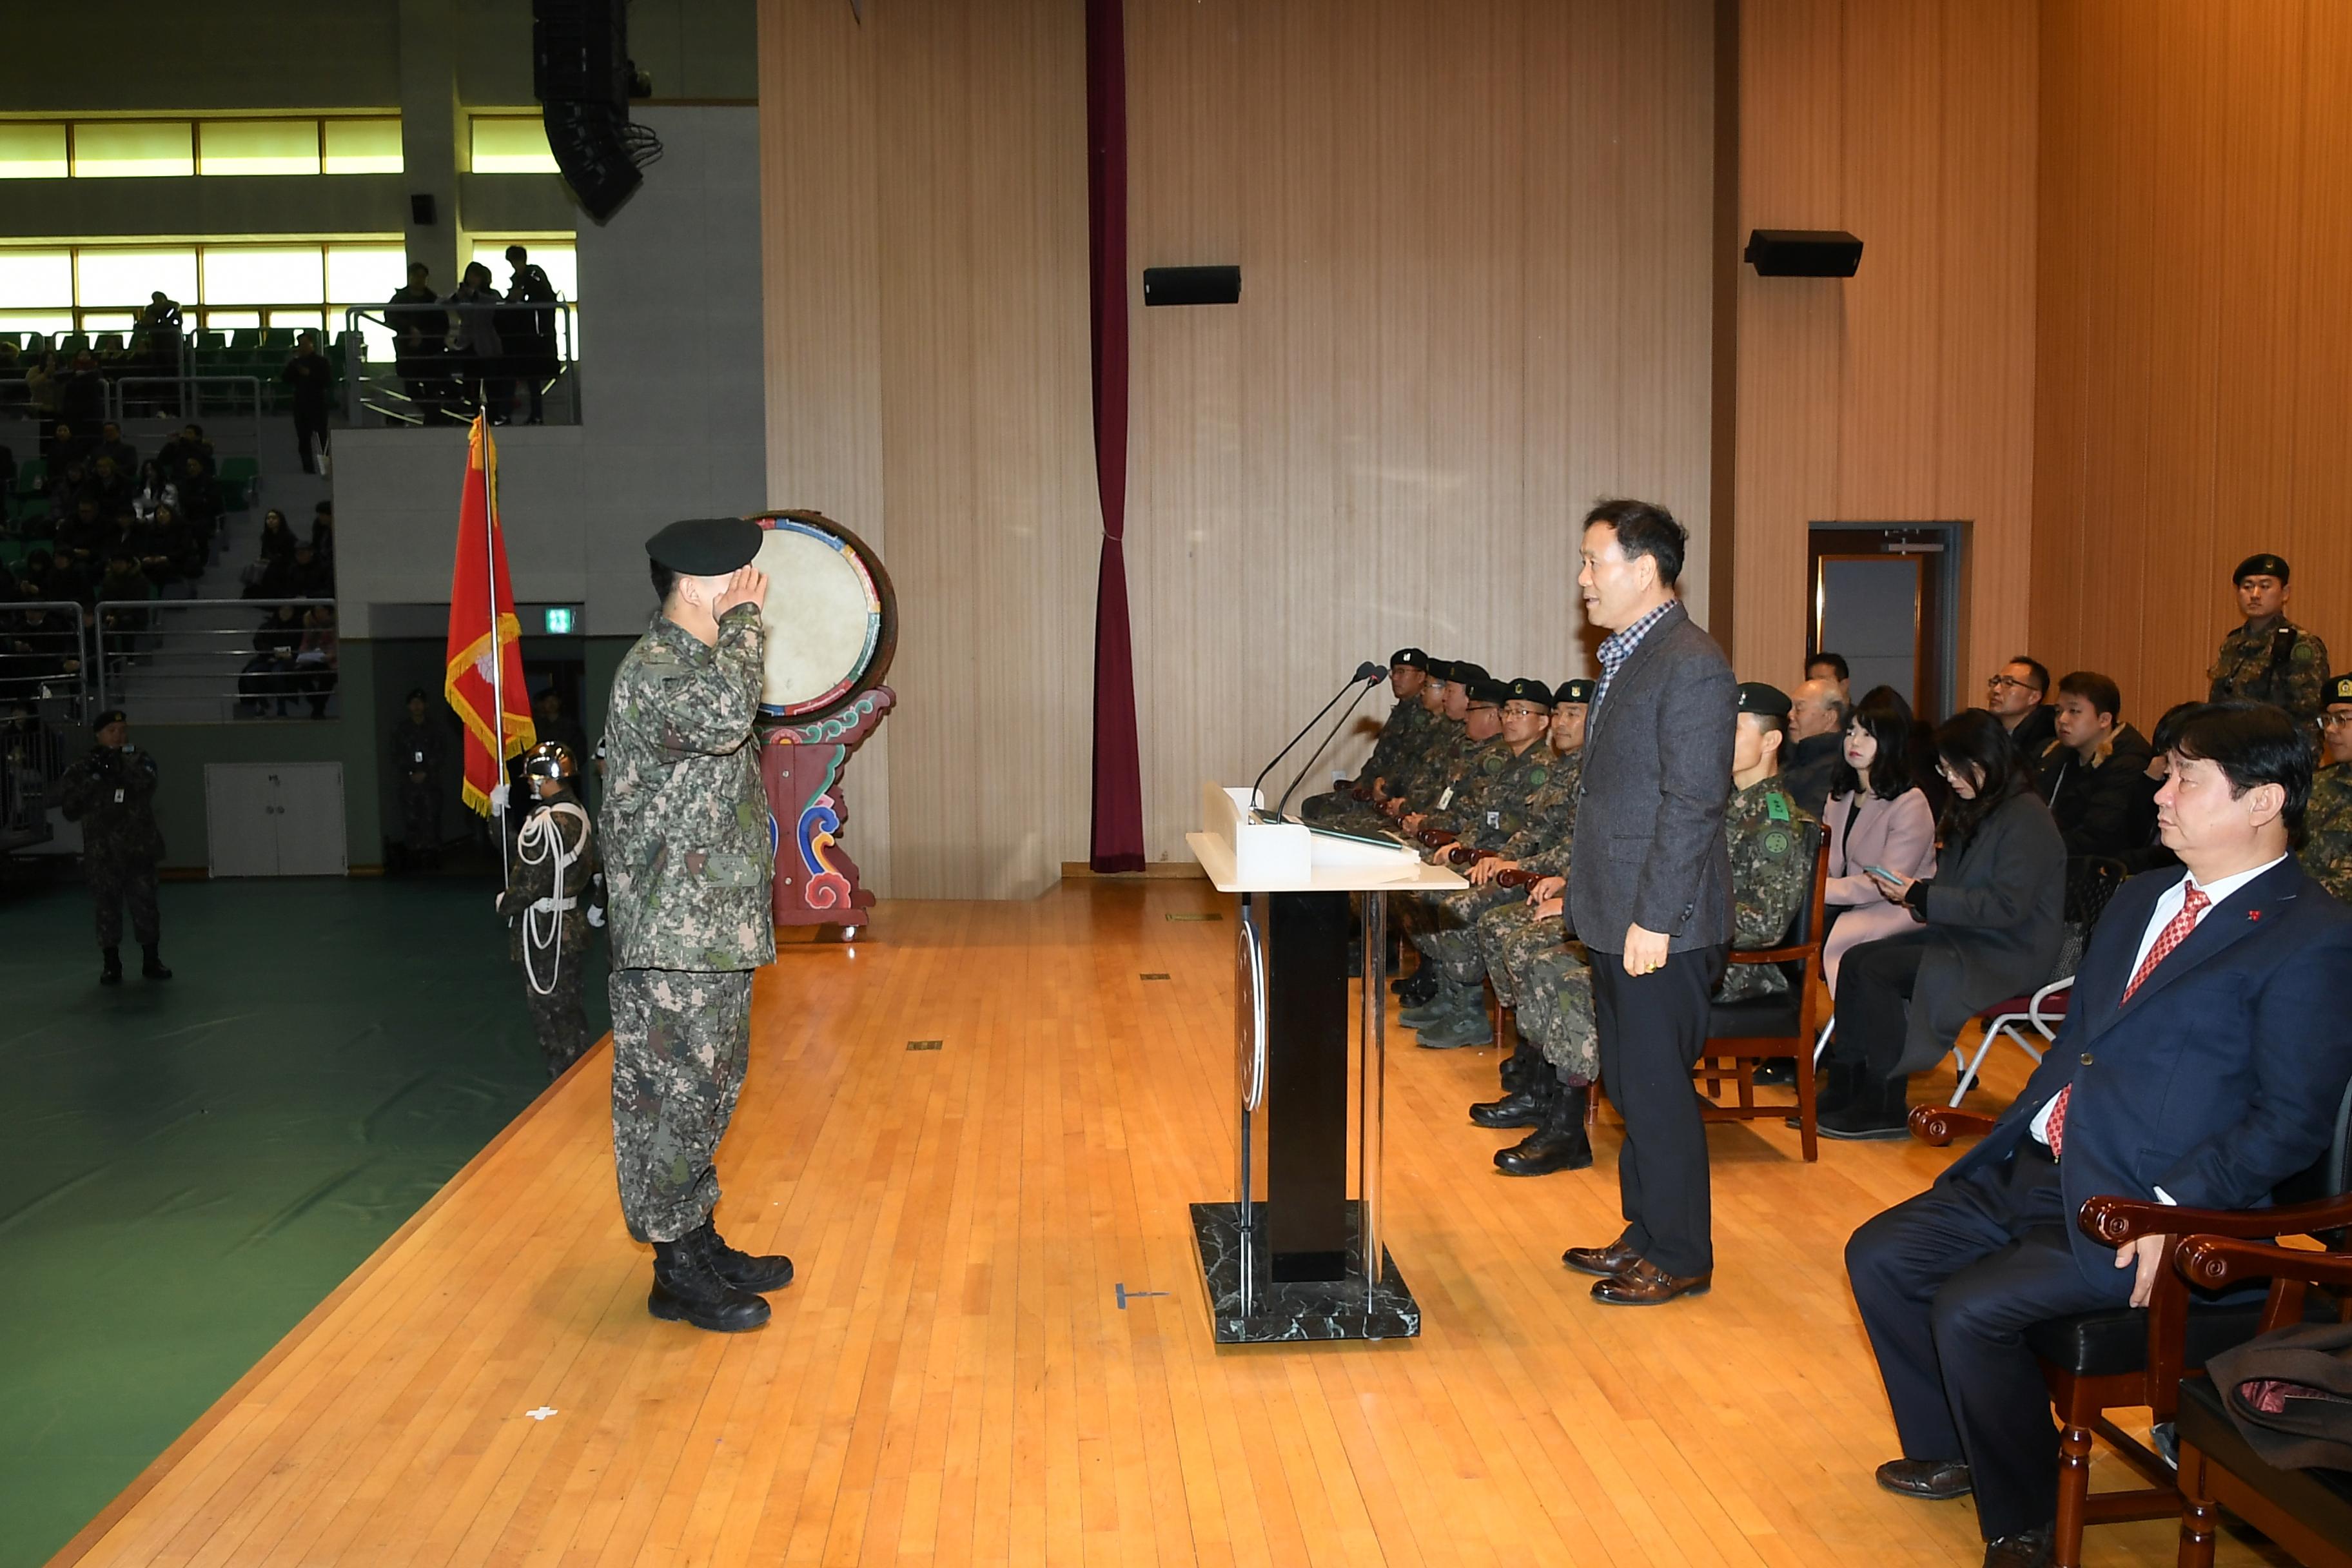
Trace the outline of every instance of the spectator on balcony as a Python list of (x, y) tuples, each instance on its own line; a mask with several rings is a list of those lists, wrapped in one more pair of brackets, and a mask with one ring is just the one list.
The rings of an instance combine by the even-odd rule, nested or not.
[(318, 334), (305, 331), (299, 336), (295, 352), (281, 371), (281, 380), (291, 388), (294, 426), (302, 471), (307, 474), (320, 472), (318, 459), (327, 457), (330, 447), (329, 405), (334, 379), (333, 367), (319, 349)]
[(386, 322), (395, 333), (395, 369), (421, 424), (446, 423), (445, 404), (447, 396), (446, 347), (449, 326), (449, 314), (431, 288), (429, 268), (422, 263), (409, 265), (407, 284), (396, 291), (385, 307)]
[(457, 321), (451, 345), (460, 360), (467, 404), (488, 414), (491, 424), (506, 424), (512, 394), (496, 321), (499, 300), (488, 268), (478, 262), (467, 266), (458, 289), (447, 300)]
[(100, 623), (105, 633), (109, 670), (120, 669), (131, 654), (130, 637), (149, 628), (152, 620), (148, 610), (120, 607), (128, 605), (143, 605), (154, 596), (152, 587), (135, 557), (124, 551), (110, 552), (97, 590)]
[(512, 322), (514, 330), (508, 335), (507, 353), (524, 381), (530, 425), (542, 424), (542, 390), (560, 370), (555, 310), (551, 308), (561, 298), (542, 268), (529, 261), (526, 247), (515, 243), (503, 253), (512, 270), (507, 297), (508, 302), (533, 306), (531, 310), (504, 312), (504, 320)]
[(183, 307), (161, 289), (151, 292), (151, 301), (139, 317), (135, 330), (145, 337), (150, 362), (157, 374), (177, 374), (184, 331)]
[(86, 492), (98, 500), (101, 512), (110, 517), (131, 514), (132, 509), (133, 489), (130, 470), (118, 466), (112, 457), (101, 453), (94, 458), (86, 483)]
[(72, 510), (54, 529), (54, 545), (60, 559), (71, 559), (85, 573), (89, 571), (107, 543), (110, 531), (94, 500), (86, 497), (73, 504)]
[(193, 536), (172, 505), (165, 503), (138, 526), (133, 538), (143, 573), (159, 586), (200, 576), (204, 560)]
[(65, 683), (80, 676), (83, 650), (71, 621), (43, 608), (26, 608), (17, 612), (7, 641), (12, 668), (21, 682), (28, 684), (33, 694), (41, 698), (66, 694)]
[(219, 527), (225, 512), (219, 486), (203, 458), (188, 456), (175, 479), (179, 489), (179, 511), (207, 547)]
[(270, 508), (265, 512), (258, 542), (258, 556), (264, 563), (279, 558), (292, 559), (298, 541), (283, 511), (276, 508)]
[(312, 719), (324, 720), (329, 700), (336, 687), (338, 677), (338, 639), (334, 607), (329, 604), (311, 607), (302, 617), (304, 631), (295, 656), (295, 689), (310, 700)]
[(27, 400), (33, 409), (39, 433), (39, 449), (45, 459), (54, 462), (53, 436), (62, 394), (62, 384), (57, 353), (52, 350), (44, 350), (25, 370)]
[(265, 717), (273, 702), (278, 717), (284, 717), (298, 689), (295, 662), (306, 634), (298, 608), (282, 603), (273, 607), (256, 631), (253, 640), (254, 653), (238, 678), (239, 711), (243, 716)]
[(47, 489), (51, 518), (62, 521), (71, 515), (79, 501), (84, 499), (96, 500), (88, 491), (88, 470), (79, 461), (63, 462), (52, 458), (49, 468)]
[(58, 417), (89, 432), (97, 431), (105, 419), (107, 384), (93, 354), (87, 349), (76, 353), (70, 373), (65, 377), (61, 391)]
[(329, 599), (334, 596), (334, 577), (331, 564), (320, 556), (315, 547), (307, 539), (298, 542), (288, 569), (290, 597)]
[(37, 547), (29, 551), (16, 573), (20, 589), (27, 599), (60, 603), (79, 601), (86, 595), (84, 580), (68, 561), (61, 562), (50, 548)]
[(214, 446), (204, 435), (200, 426), (191, 423), (183, 426), (181, 432), (163, 447), (158, 455), (165, 474), (176, 479), (186, 472), (186, 462), (192, 458), (198, 460), (206, 474), (214, 473), (215, 466)]

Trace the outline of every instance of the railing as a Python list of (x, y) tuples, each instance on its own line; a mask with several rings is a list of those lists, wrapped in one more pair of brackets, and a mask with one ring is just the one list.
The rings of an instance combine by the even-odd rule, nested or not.
[(291, 598), (101, 601), (95, 609), (96, 676), (100, 707), (123, 706), (143, 721), (207, 722), (254, 720), (325, 718), (339, 710), (334, 599)]
[[(263, 382), (257, 376), (234, 374), (128, 375), (109, 382), (107, 416), (120, 424), (135, 414), (213, 420), (226, 415), (257, 434), (265, 406)], [(143, 390), (136, 396), (125, 390), (135, 387)]]
[(89, 717), (89, 658), (82, 606), (68, 600), (0, 605), (0, 853), (47, 841), (54, 835), (47, 816), (49, 788), (61, 774), (65, 753), (57, 726), (80, 727)]
[[(460, 305), (353, 307), (345, 311), (349, 342), (357, 343), (368, 327), (400, 344), (390, 362), (346, 356), (341, 410), (348, 424), (374, 426), (464, 423), (485, 403), (498, 420), (575, 425), (581, 422), (576, 346), (576, 305), (570, 302), (498, 302)], [(412, 330), (417, 317), (440, 316), (444, 335), (424, 346), (401, 342), (402, 332)], [(553, 332), (546, 338), (498, 330), (527, 316), (548, 322)], [(464, 348), (478, 322), (483, 338), (497, 342), (495, 353), (472, 353)]]

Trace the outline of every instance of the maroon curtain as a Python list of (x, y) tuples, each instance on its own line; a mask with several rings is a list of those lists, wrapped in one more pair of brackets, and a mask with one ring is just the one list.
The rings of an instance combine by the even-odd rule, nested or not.
[(1092, 377), (1097, 483), (1104, 532), (1098, 573), (1095, 659), (1090, 867), (1097, 871), (1137, 871), (1145, 864), (1131, 635), (1123, 553), (1129, 367), (1127, 277), (1127, 148), (1123, 0), (1087, 0), (1087, 27)]

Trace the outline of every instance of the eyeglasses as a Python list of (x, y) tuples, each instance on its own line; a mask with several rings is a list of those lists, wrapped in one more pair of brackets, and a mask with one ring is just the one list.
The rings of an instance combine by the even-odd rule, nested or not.
[(2352, 724), (2352, 712), (2340, 713), (2328, 712), (2321, 715), (2318, 721), (2322, 730), (2332, 729)]
[(1549, 717), (1549, 710), (1521, 703), (1512, 703), (1505, 706), (1503, 710), (1504, 716), (1512, 718)]
[(2034, 689), (2028, 682), (2019, 680), (2002, 674), (1998, 674), (1988, 678), (1986, 684), (1989, 689), (1996, 690), (2006, 689)]

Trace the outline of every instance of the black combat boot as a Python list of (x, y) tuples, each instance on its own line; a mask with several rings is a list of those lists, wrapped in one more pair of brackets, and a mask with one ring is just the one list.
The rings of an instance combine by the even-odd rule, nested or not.
[(1497, 1152), (1494, 1158), (1497, 1168), (1512, 1175), (1538, 1175), (1586, 1168), (1594, 1163), (1584, 1123), (1590, 1087), (1582, 1085), (1555, 1085), (1547, 1102), (1545, 1121), (1520, 1144)]
[(120, 985), (124, 978), (119, 946), (108, 946), (102, 949), (103, 964), (100, 983), (103, 986)]
[(650, 1313), (658, 1319), (685, 1321), (698, 1328), (717, 1332), (739, 1332), (759, 1328), (770, 1320), (770, 1309), (762, 1298), (733, 1287), (714, 1270), (705, 1252), (708, 1226), (673, 1242), (655, 1242), (655, 1281), (647, 1301)]
[(718, 1278), (740, 1290), (763, 1294), (782, 1289), (790, 1284), (794, 1275), (792, 1260), (784, 1255), (750, 1255), (730, 1247), (716, 1231), (714, 1226), (707, 1220), (701, 1233), (705, 1254)]
[(1496, 1100), (1474, 1104), (1468, 1112), (1473, 1124), (1492, 1129), (1531, 1129), (1542, 1126), (1548, 1100), (1558, 1091), (1557, 1079), (1548, 1073), (1535, 1078)]
[(159, 944), (151, 942), (142, 944), (142, 978), (149, 980), (168, 980), (173, 978), (173, 971), (164, 965), (160, 958)]
[(1500, 1084), (1507, 1095), (1517, 1092), (1551, 1075), (1551, 1070), (1542, 1057), (1540, 1046), (1515, 1027), (1513, 1053), (1500, 1063)]

